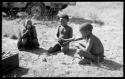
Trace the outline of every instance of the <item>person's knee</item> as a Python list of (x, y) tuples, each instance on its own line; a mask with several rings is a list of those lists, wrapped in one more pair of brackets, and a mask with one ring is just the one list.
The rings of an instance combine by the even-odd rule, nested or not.
[(32, 41), (34, 45), (38, 45), (39, 47), (38, 39), (35, 39)]
[(27, 39), (22, 39), (22, 45), (26, 45), (27, 41)]
[(70, 49), (62, 47), (61, 50), (62, 51), (66, 51)]
[(56, 52), (61, 50), (61, 47), (58, 43), (54, 45), (55, 46), (50, 47), (48, 51), (49, 53)]
[(81, 56), (83, 56), (84, 51), (79, 49), (78, 51), (77, 49), (78, 54)]
[(61, 50), (62, 52), (67, 53), (69, 51), (69, 47), (68, 46), (66, 47), (62, 47)]

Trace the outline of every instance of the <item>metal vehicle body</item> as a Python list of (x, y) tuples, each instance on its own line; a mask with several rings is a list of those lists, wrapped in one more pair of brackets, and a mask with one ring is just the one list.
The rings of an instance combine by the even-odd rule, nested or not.
[(34, 14), (42, 16), (52, 15), (56, 15), (58, 12), (59, 11), (65, 8), (69, 5), (76, 5), (76, 2), (3, 2), (2, 5), (2, 11), (6, 13), (8, 14), (6, 15), (15, 15), (19, 12), (23, 12), (21, 11), (28, 13), (30, 15), (34, 15)]

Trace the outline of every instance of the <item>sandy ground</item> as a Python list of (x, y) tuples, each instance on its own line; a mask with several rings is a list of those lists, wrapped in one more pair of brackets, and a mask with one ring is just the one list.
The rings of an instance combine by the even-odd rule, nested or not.
[[(74, 58), (75, 55), (74, 47), (75, 42), (71, 42), (70, 46), (71, 50), (67, 55), (64, 55), (63, 52), (56, 53), (55, 55), (48, 55), (47, 52), (48, 48), (54, 45), (55, 42), (56, 44), (56, 41), (53, 41), (56, 39), (56, 35), (57, 27), (59, 23), (54, 21), (52, 22), (47, 22), (33, 21), (39, 24), (36, 25), (37, 34), (38, 36), (38, 40), (40, 44), (40, 49), (28, 51), (18, 51), (19, 55), (19, 64), (20, 68), (18, 68), (3, 76), (4, 77), (123, 77), (123, 27), (122, 13), (122, 9), (121, 7), (117, 7), (117, 9), (112, 6), (111, 10), (115, 10), (113, 14), (110, 14), (105, 17), (102, 19), (101, 20), (105, 22), (105, 25), (100, 27), (98, 26), (100, 25), (94, 25), (93, 34), (94, 34), (100, 38), (104, 46), (105, 52), (105, 60), (104, 62), (100, 64), (100, 66), (94, 64), (88, 65), (81, 65), (77, 63), (81, 60), (78, 58)], [(22, 20), (20, 23), (17, 23), (18, 19), (10, 21), (5, 21), (7, 20), (2, 19), (2, 35), (7, 34), (11, 36), (13, 34), (17, 35), (18, 29), (21, 25)], [(16, 46), (17, 40), (13, 40), (8, 38), (2, 37), (2, 51), (17, 51), (17, 47)], [(70, 27), (71, 25), (73, 29), (73, 36), (75, 37), (80, 36), (80, 33), (78, 32), (79, 26), (79, 24), (69, 23)], [(117, 23), (113, 22), (118, 20), (120, 19), (121, 21)], [(85, 4), (84, 2), (83, 4), (77, 3), (80, 4), (75, 7), (75, 8), (81, 5)], [(112, 19), (112, 23), (108, 24), (110, 19)], [(118, 6), (118, 2), (117, 5), (114, 2), (115, 6), (114, 4), (115, 7)], [(106, 13), (110, 10), (105, 10), (105, 14)], [(116, 15), (120, 15), (119, 17), (115, 18)], [(110, 18), (106, 20), (105, 20), (107, 17), (108, 16)], [(110, 2), (109, 4), (105, 3), (105, 5), (110, 5)], [(73, 15), (73, 13), (72, 12), (72, 17), (75, 13), (75, 10)], [(100, 4), (100, 5), (96, 6), (97, 7), (101, 5), (101, 6), (104, 6)], [(87, 4), (89, 5), (91, 3), (87, 3), (86, 6)], [(85, 10), (80, 9), (83, 11)], [(90, 5), (89, 9), (91, 7)], [(69, 8), (68, 6), (67, 10)], [(72, 9), (71, 6), (70, 9)], [(92, 5), (95, 6), (94, 4)], [(65, 12), (68, 10), (64, 11)]]

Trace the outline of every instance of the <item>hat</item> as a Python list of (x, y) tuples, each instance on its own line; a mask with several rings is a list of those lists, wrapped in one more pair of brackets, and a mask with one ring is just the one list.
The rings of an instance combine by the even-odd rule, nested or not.
[(85, 23), (81, 25), (80, 30), (81, 31), (92, 31), (93, 27), (90, 23)]
[(69, 20), (69, 16), (65, 14), (59, 15), (60, 18), (64, 18), (68, 20)]

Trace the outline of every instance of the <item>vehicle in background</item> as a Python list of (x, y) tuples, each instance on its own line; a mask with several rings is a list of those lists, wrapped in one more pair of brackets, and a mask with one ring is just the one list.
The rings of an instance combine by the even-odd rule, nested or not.
[(18, 12), (25, 12), (29, 14), (30, 15), (45, 16), (52, 16), (57, 15), (58, 11), (59, 11), (66, 8), (68, 5), (74, 5), (72, 6), (76, 5), (76, 2), (2, 2), (2, 12), (5, 12), (7, 15), (16, 16)]

